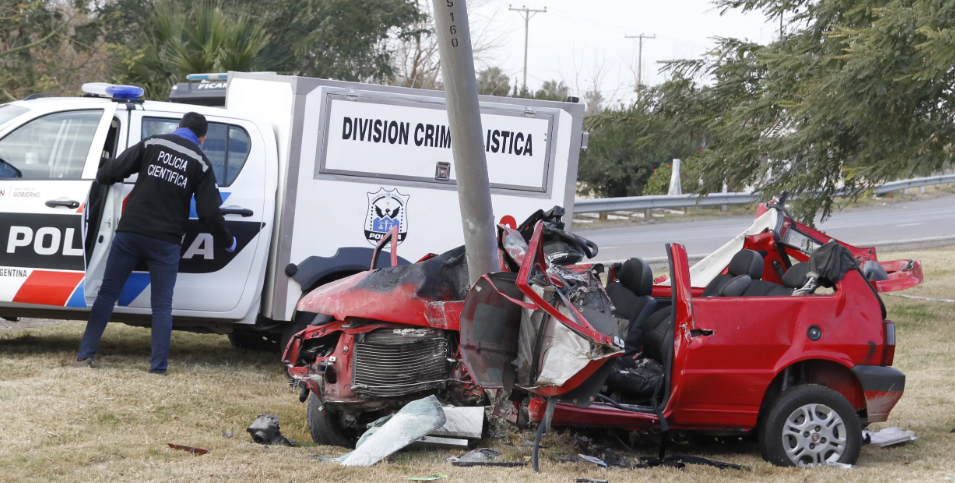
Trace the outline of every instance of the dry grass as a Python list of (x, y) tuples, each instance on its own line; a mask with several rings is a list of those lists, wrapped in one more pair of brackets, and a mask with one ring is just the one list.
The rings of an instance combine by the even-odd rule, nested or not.
[[(349, 468), (313, 460), (312, 453), (336, 456), (343, 450), (311, 444), (305, 421), (305, 408), (288, 389), (282, 369), (267, 355), (233, 350), (223, 336), (174, 333), (170, 374), (166, 377), (148, 375), (149, 330), (110, 325), (103, 342), (97, 370), (72, 369), (66, 365), (73, 358), (84, 325), (72, 324), (0, 332), (0, 420), (4, 421), (0, 451), (0, 481), (44, 480), (199, 481), (212, 480), (331, 481), (406, 481), (407, 477), (441, 473), (449, 475), (448, 481), (479, 481), (483, 483), (522, 480), (568, 482), (577, 477), (603, 478), (612, 481), (894, 481), (939, 481), (955, 479), (955, 410), (955, 305), (885, 297), (891, 317), (897, 322), (899, 344), (895, 365), (908, 375), (907, 391), (888, 423), (915, 430), (919, 439), (909, 445), (886, 449), (864, 447), (858, 468), (851, 470), (828, 468), (804, 470), (775, 468), (760, 460), (755, 445), (679, 446), (672, 451), (749, 465), (747, 472), (693, 466), (681, 471), (669, 469), (600, 469), (585, 463), (558, 463), (559, 457), (572, 454), (566, 433), (546, 435), (540, 476), (527, 469), (456, 468), (443, 462), (450, 452), (407, 452), (373, 468)], [(887, 257), (918, 257), (925, 261), (927, 283), (908, 293), (955, 298), (955, 248), (904, 254), (883, 254)], [(302, 442), (300, 447), (266, 447), (252, 444), (244, 429), (262, 411), (280, 416), (284, 435)], [(515, 433), (509, 439), (484, 442), (505, 451), (511, 460), (530, 454)], [(166, 448), (167, 441), (210, 449), (209, 455), (196, 456)], [(632, 460), (655, 451), (649, 447), (623, 453)], [(222, 437), (223, 430), (236, 432), (233, 438)]]

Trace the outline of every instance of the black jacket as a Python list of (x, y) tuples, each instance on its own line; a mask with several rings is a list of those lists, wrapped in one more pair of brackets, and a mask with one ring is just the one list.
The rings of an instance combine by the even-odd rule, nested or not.
[(134, 173), (140, 174), (127, 200), (117, 231), (135, 233), (177, 244), (182, 242), (190, 212), (191, 198), (195, 196), (197, 214), (219, 243), (226, 247), (232, 246), (233, 236), (226, 226), (224, 218), (219, 208), (222, 203), (210, 161), (196, 144), (178, 135), (168, 134), (148, 137), (101, 166), (96, 177), (98, 182), (106, 185), (123, 181)]

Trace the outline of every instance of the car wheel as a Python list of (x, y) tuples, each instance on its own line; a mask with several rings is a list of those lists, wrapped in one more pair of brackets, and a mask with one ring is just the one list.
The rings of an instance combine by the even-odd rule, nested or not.
[(314, 392), (309, 395), (307, 406), (307, 418), (310, 433), (314, 442), (321, 445), (348, 447), (352, 446), (351, 442), (342, 432), (337, 417), (325, 408), (322, 402)]
[(855, 410), (842, 395), (826, 387), (817, 385), (800, 385), (787, 390), (780, 394), (772, 405), (762, 425), (759, 436), (760, 450), (764, 459), (777, 466), (823, 466), (831, 462), (855, 464), (860, 454), (862, 439), (861, 424)]
[(276, 334), (261, 332), (234, 332), (227, 335), (232, 346), (238, 349), (267, 352), (274, 352), (277, 350), (279, 339)]

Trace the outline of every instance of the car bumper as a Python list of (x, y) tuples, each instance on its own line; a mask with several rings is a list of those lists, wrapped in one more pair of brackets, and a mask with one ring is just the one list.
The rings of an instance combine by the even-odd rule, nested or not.
[(869, 365), (860, 365), (852, 368), (862, 387), (865, 394), (867, 406), (867, 419), (869, 423), (886, 421), (890, 412), (901, 398), (904, 391), (905, 381), (905, 374), (895, 368)]

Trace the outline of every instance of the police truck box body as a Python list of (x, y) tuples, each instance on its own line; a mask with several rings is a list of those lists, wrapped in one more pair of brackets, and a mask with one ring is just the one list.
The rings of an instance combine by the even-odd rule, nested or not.
[[(225, 108), (97, 97), (32, 99), (0, 105), (0, 213), (0, 317), (84, 318), (100, 286), (109, 244), (133, 181), (89, 190), (99, 164), (149, 135), (172, 131), (185, 111), (204, 113), (211, 125), (203, 149), (212, 163), (220, 189), (226, 221), (239, 242), (235, 254), (224, 251), (193, 214), (183, 244), (173, 311), (176, 329), (231, 334), (234, 342), (245, 345), (297, 331), (294, 308), (302, 293), (331, 280), (368, 269), (375, 243), (395, 225), (399, 232), (398, 256), (405, 262), (464, 244), (443, 92), (265, 74), (230, 73)], [(535, 210), (561, 204), (572, 214), (584, 108), (583, 104), (494, 97), (480, 98), (494, 213), (499, 219), (509, 215), (520, 221)], [(130, 277), (112, 319), (138, 325), (149, 325), (149, 275), (143, 266)]]

